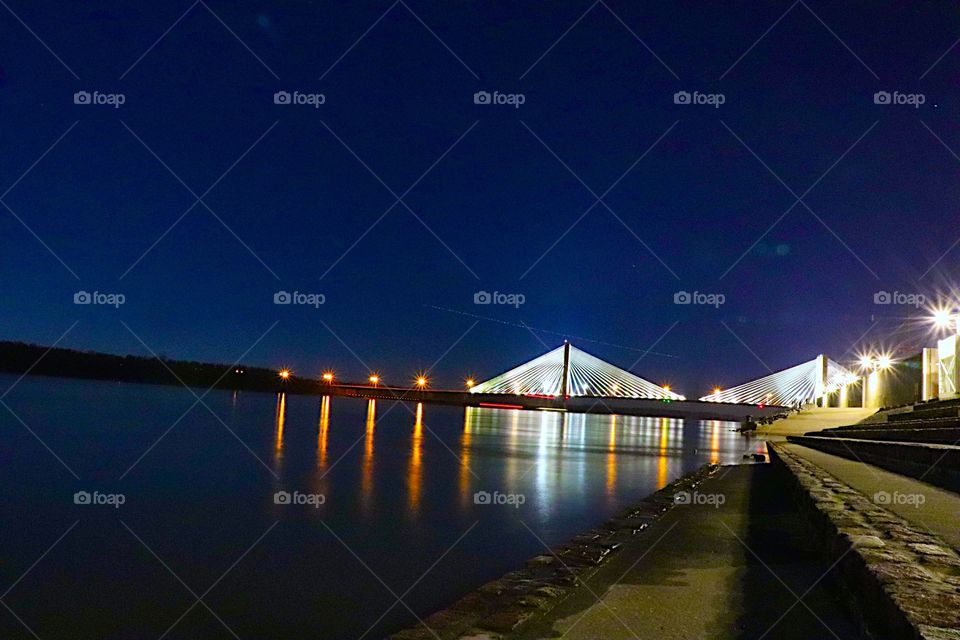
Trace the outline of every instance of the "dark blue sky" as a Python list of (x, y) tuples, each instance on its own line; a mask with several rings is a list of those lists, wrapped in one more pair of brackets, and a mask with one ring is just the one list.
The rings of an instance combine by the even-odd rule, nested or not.
[[(386, 2), (364, 3), (265, 2), (53, 3), (10, 0), (0, 14), (0, 222), (3, 314), (0, 337), (51, 344), (77, 321), (60, 345), (122, 353), (149, 353), (131, 331), (154, 351), (178, 358), (231, 362), (257, 343), (243, 360), (313, 375), (330, 365), (344, 378), (366, 376), (365, 363), (398, 384), (441, 358), (434, 371), (436, 386), (458, 386), (466, 373), (488, 377), (560, 343), (564, 333), (587, 351), (626, 367), (653, 345), (634, 372), (693, 396), (827, 353), (850, 360), (852, 349), (902, 340), (918, 347), (923, 333), (893, 331), (914, 306), (874, 304), (877, 291), (937, 296), (956, 282), (960, 158), (960, 127), (957, 123), (958, 11), (948, 3), (628, 3)], [(323, 293), (322, 307), (273, 305), (277, 290)], [(72, 303), (77, 290), (124, 294), (121, 308)], [(523, 294), (523, 306), (474, 305), (474, 294), (483, 291)], [(678, 291), (724, 294), (721, 307), (673, 304)], [(324, 94), (322, 106), (273, 104), (276, 91)], [(473, 104), (477, 91), (524, 94), (522, 106)], [(124, 95), (123, 106), (73, 104), (77, 91)], [(674, 104), (677, 91), (723, 94), (723, 105)], [(923, 95), (923, 105), (874, 104), (877, 91)]]

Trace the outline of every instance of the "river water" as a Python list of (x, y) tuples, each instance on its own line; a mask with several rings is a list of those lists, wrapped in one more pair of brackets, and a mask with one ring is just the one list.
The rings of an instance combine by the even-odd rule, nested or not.
[[(185, 388), (96, 382), (25, 376), (0, 404), (0, 477), (5, 491), (0, 513), (0, 625), (2, 638), (191, 638), (378, 638), (410, 625), (485, 582), (523, 565), (523, 561), (593, 525), (706, 462), (734, 463), (759, 446), (755, 439), (734, 432), (726, 422), (396, 404), (387, 402), (213, 390), (201, 400)], [(0, 388), (8, 389), (18, 378), (0, 375)]]

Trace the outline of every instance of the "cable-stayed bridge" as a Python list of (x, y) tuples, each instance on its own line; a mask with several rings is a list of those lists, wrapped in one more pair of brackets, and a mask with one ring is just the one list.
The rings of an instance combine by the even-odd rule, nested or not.
[(791, 406), (813, 402), (836, 391), (844, 393), (848, 386), (859, 381), (859, 376), (824, 355), (820, 355), (812, 360), (730, 388), (701, 397), (700, 401), (713, 402), (759, 404), (772, 404), (784, 406)]
[(563, 345), (491, 379), (470, 388), (470, 393), (485, 394), (542, 395), (567, 398), (572, 397), (610, 397), (685, 400), (682, 396), (602, 360), (565, 342)]
[[(412, 402), (428, 402), (453, 405), (513, 409), (529, 409), (595, 413), (611, 413), (657, 417), (730, 420), (740, 421), (749, 416), (755, 417), (780, 413), (788, 403), (778, 407), (780, 396), (765, 396), (777, 386), (760, 385), (764, 400), (736, 400), (732, 398), (692, 401), (664, 386), (658, 385), (565, 342), (558, 347), (464, 391), (370, 385), (330, 384), (329, 391), (334, 395)], [(796, 386), (790, 382), (784, 388), (791, 390)]]

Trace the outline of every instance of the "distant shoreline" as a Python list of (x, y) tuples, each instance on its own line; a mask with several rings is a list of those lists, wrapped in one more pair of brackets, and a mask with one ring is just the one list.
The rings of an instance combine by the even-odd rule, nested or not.
[(232, 366), (220, 363), (209, 363), (129, 355), (118, 355), (92, 351), (83, 351), (11, 341), (0, 341), (0, 373), (20, 374), (93, 380), (196, 387), (205, 389), (244, 390), (273, 393), (283, 391), (294, 394), (322, 395), (323, 391), (318, 380), (293, 376), (281, 381), (276, 370), (239, 364)]

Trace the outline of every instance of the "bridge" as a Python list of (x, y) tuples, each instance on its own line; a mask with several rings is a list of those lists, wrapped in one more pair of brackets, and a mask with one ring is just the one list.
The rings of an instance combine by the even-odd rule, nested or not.
[(565, 341), (562, 345), (490, 379), (474, 385), (467, 391), (384, 386), (380, 385), (329, 384), (330, 395), (415, 402), (511, 409), (555, 410), (582, 413), (613, 413), (629, 415), (741, 421), (748, 416), (758, 417), (781, 413), (789, 403), (778, 404), (781, 395), (756, 402), (754, 392), (743, 394), (743, 399), (728, 397), (712, 399), (689, 400), (665, 386), (660, 386), (603, 360)]
[(849, 389), (860, 381), (859, 376), (824, 355), (820, 355), (812, 360), (733, 387), (725, 390), (717, 390), (713, 393), (700, 398), (701, 401), (710, 402), (768, 404), (791, 406), (820, 402), (824, 406), (829, 406), (831, 394), (839, 392), (838, 406), (845, 406), (849, 405)]

